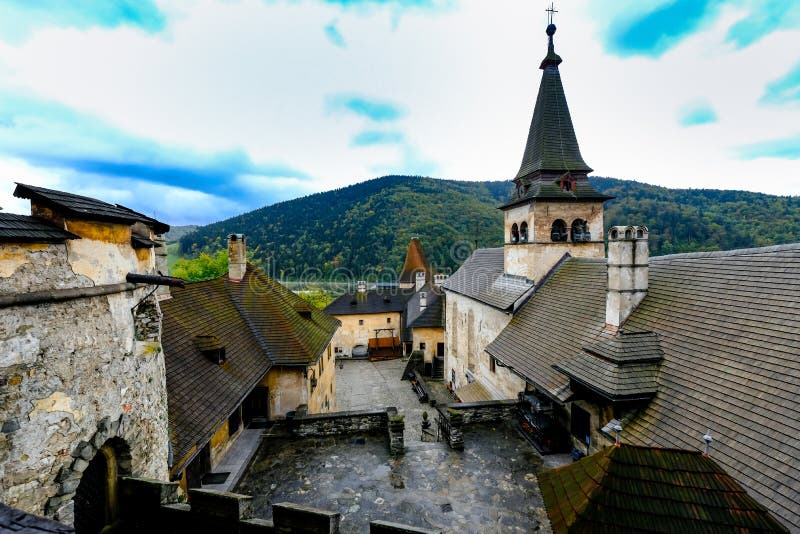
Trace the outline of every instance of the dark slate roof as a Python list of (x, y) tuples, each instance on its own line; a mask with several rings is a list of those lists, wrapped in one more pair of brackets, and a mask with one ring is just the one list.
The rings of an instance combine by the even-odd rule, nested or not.
[(518, 189), (514, 192), (514, 198), (499, 208), (504, 210), (532, 200), (549, 200), (583, 202), (590, 201), (595, 202), (609, 200), (615, 198), (601, 193), (594, 189), (586, 176), (576, 177), (574, 191), (562, 190), (560, 186), (560, 176), (556, 177), (552, 175), (541, 175), (532, 180), (525, 179), (521, 181), (527, 186), (525, 195), (520, 195)]
[[(702, 445), (701, 436), (710, 428), (714, 441), (714, 457), (751, 495), (792, 528), (800, 530), (800, 442), (800, 327), (800, 243), (755, 249), (685, 254), (650, 258), (648, 295), (624, 325), (625, 332), (657, 332), (664, 355), (658, 374), (658, 392), (640, 414), (625, 425), (625, 440), (635, 444), (692, 450)], [(488, 352), (561, 401), (570, 396), (568, 378), (551, 367), (571, 359), (585, 346), (613, 338), (604, 328), (606, 276), (605, 261), (568, 259), (515, 316), (503, 332), (486, 348)]]
[(159, 245), (158, 243), (148, 238), (134, 234), (132, 234), (131, 239), (131, 243), (133, 248), (150, 248), (155, 247)]
[[(517, 175), (517, 180), (543, 171), (549, 171), (562, 173), (566, 171), (588, 173), (592, 170), (583, 160), (571, 119), (558, 67), (559, 61), (543, 61), (542, 65), (543, 73), (520, 169)], [(548, 57), (552, 54), (555, 56), (551, 38)]]
[(428, 281), (432, 280), (432, 267), (425, 253), (420, 240), (416, 237), (411, 239), (407, 252), (402, 271), (399, 277), (399, 282), (408, 283), (412, 283), (416, 281), (416, 273), (421, 272), (425, 273)]
[(56, 533), (61, 534), (71, 534), (75, 532), (73, 527), (57, 522), (53, 520), (37, 516), (11, 507), (1, 502), (0, 503), (0, 532), (8, 533), (31, 534)]
[(80, 239), (80, 237), (57, 227), (46, 221), (36, 217), (5, 213), (0, 213), (0, 242), (15, 243), (62, 243), (67, 240), (74, 239)]
[(14, 193), (14, 197), (30, 199), (42, 204), (52, 207), (66, 214), (83, 219), (132, 224), (136, 222), (142, 222), (154, 227), (155, 233), (162, 233), (169, 230), (168, 225), (125, 207), (111, 204), (92, 198), (60, 191), (18, 183)]
[(331, 315), (353, 315), (404, 312), (408, 300), (414, 293), (414, 289), (400, 289), (395, 287), (391, 288), (368, 290), (364, 292), (349, 292), (340, 296), (328, 305), (324, 311)]
[(583, 353), (560, 364), (555, 364), (554, 368), (579, 384), (592, 390), (612, 400), (640, 400), (652, 397), (657, 391), (658, 364), (654, 362), (643, 362), (629, 363), (624, 365)]
[[(295, 307), (301, 299), (256, 268), (249, 266), (242, 282), (230, 282), (226, 276), (203, 282), (187, 283), (185, 289), (171, 288), (172, 298), (160, 303), (164, 317), (162, 339), (165, 356), (170, 425), (176, 462), (184, 458), (195, 444), (202, 446), (210, 437), (216, 425), (228, 417), (273, 365), (303, 365), (314, 362), (325, 349), (340, 322), (320, 310), (312, 310), (310, 318), (302, 317)], [(218, 366), (202, 355), (200, 348), (225, 346), (226, 362)], [(218, 342), (208, 338), (198, 340), (198, 336), (214, 336)]]
[(562, 264), (517, 313), (506, 328), (486, 348), (487, 352), (525, 377), (536, 377), (536, 382), (542, 390), (559, 400), (564, 401), (570, 397), (569, 379), (563, 374), (554, 369), (553, 365), (566, 360), (581, 352), (583, 347), (596, 342), (598, 336), (602, 334), (605, 320), (606, 284), (606, 262), (602, 259), (569, 258)]
[(643, 362), (659, 362), (663, 357), (664, 352), (661, 348), (658, 334), (651, 332), (622, 332), (609, 341), (589, 345), (583, 349), (588, 353), (618, 363)]
[(458, 293), (502, 310), (511, 310), (533, 287), (533, 282), (523, 277), (504, 274), (504, 248), (493, 248), (491, 249), (478, 249), (463, 263), (459, 269), (441, 285), (444, 289)]
[[(427, 284), (423, 289), (412, 296), (408, 301), (406, 314), (407, 328), (444, 328), (444, 296), (441, 292), (441, 288), (433, 288), (432, 284)], [(426, 292), (426, 309), (420, 310), (420, 292)]]
[(554, 533), (582, 532), (668, 532), (681, 534), (691, 532), (723, 533), (732, 532), (789, 532), (712, 459), (694, 451), (637, 447), (623, 444), (605, 449), (575, 463), (542, 473), (538, 477), (543, 499)]

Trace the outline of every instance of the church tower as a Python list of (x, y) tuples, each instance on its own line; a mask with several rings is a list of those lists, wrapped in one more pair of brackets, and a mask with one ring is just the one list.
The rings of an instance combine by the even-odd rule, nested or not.
[(547, 55), (541, 63), (542, 77), (520, 170), (514, 180), (515, 190), (512, 200), (499, 208), (504, 211), (505, 223), (504, 269), (507, 274), (524, 276), (538, 283), (555, 264), (567, 253), (576, 257), (604, 258), (603, 227), (603, 202), (611, 198), (596, 191), (589, 182), (588, 175), (592, 170), (582, 158), (572, 123), (558, 67), (562, 60), (554, 51), (553, 37), (556, 31), (550, 8), (551, 21), (546, 30), (549, 41)]

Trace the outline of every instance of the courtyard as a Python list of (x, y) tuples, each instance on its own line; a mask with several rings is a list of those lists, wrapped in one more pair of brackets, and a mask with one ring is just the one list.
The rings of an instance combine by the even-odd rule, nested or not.
[[(465, 451), (453, 451), (446, 444), (428, 436), (421, 441), (422, 412), (427, 410), (433, 420), (436, 411), (426, 403), (419, 403), (408, 382), (399, 380), (406, 362), (396, 360), (384, 362), (347, 361), (342, 369), (337, 368), (337, 401), (339, 411), (368, 409), (395, 406), (405, 417), (406, 454), (397, 458), (389, 456), (385, 435), (362, 434), (336, 437), (296, 439), (266, 436), (253, 461), (236, 488), (236, 492), (253, 495), (257, 516), (270, 518), (271, 504), (286, 501), (340, 512), (341, 531), (347, 533), (369, 532), (369, 521), (379, 519), (450, 532), (530, 532), (538, 529), (545, 514), (537, 485), (537, 472), (565, 459), (548, 457), (547, 467), (540, 455), (510, 426), (503, 422), (465, 427)], [(450, 401), (442, 384), (433, 384), (434, 396), (443, 403)]]

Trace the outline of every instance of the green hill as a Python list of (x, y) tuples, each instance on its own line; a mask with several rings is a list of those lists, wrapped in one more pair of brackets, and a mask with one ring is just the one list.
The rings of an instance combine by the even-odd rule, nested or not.
[[(404, 176), (386, 176), (339, 189), (279, 203), (202, 227), (180, 238), (180, 254), (193, 257), (204, 251), (212, 253), (224, 247), (228, 233), (246, 233), (252, 259), (278, 276), (293, 278), (315, 273), (346, 278), (382, 273), (387, 279), (402, 267), (406, 247), (411, 237), (420, 237), (432, 263), (439, 269), (456, 269), (474, 247), (493, 247), (502, 245), (502, 213), (495, 208), (510, 197), (511, 182), (468, 182)], [(591, 178), (597, 190), (618, 197), (606, 203), (605, 226), (620, 224), (644, 224), (650, 228), (651, 253), (655, 255), (688, 251), (729, 249), (800, 241), (800, 197), (782, 197), (738, 191), (669, 189), (637, 182), (606, 178)]]

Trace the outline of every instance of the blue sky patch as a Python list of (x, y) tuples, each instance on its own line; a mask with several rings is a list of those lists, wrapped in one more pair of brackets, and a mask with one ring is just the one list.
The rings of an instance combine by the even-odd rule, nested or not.
[(134, 26), (149, 32), (158, 32), (165, 27), (166, 19), (152, 0), (3, 0), (0, 4), (0, 38), (13, 42), (24, 40), (31, 32), (39, 28), (49, 26), (68, 27), (82, 29), (97, 27), (115, 28), (121, 26)]
[(764, 0), (756, 3), (752, 6), (750, 14), (745, 18), (739, 21), (730, 28), (727, 35), (727, 41), (734, 43), (739, 49), (748, 46), (777, 29), (800, 26), (800, 3), (795, 0)]
[(800, 159), (800, 134), (793, 137), (762, 142), (742, 146), (737, 149), (738, 154), (741, 159), (750, 160), (762, 158), (771, 158), (795, 160)]
[(334, 20), (324, 27), (324, 31), (326, 36), (330, 42), (339, 47), (344, 48), (346, 47), (346, 42), (343, 35), (338, 28), (338, 20)]
[(774, 104), (800, 103), (800, 63), (798, 63), (784, 76), (767, 85), (765, 92), (760, 101), (763, 103)]
[(687, 127), (718, 122), (718, 117), (715, 111), (707, 101), (699, 101), (686, 106), (679, 112), (679, 123), (683, 126)]
[(658, 57), (693, 33), (715, 12), (720, 0), (672, 0), (647, 12), (639, 13), (632, 17), (620, 16), (608, 27), (607, 45), (611, 52), (621, 56), (631, 56), (638, 55)]
[(394, 121), (402, 117), (404, 113), (400, 106), (389, 101), (354, 95), (330, 95), (327, 100), (326, 106), (329, 111), (342, 111), (351, 113), (368, 119), (375, 122), (387, 122)]
[(404, 139), (402, 132), (396, 131), (365, 130), (359, 133), (352, 139), (351, 146), (368, 146), (381, 145), (398, 144), (403, 143)]

